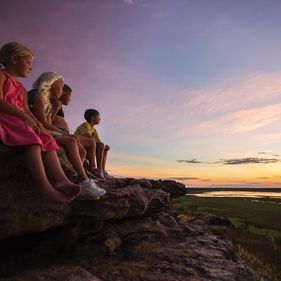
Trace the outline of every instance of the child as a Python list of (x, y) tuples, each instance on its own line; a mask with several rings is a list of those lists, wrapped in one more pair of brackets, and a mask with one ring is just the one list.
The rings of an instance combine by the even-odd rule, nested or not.
[[(32, 51), (17, 42), (11, 42), (2, 46), (0, 50), (0, 62), (5, 69), (0, 68), (0, 123), (1, 139), (6, 146), (23, 146), (25, 151), (25, 157), (27, 166), (35, 184), (40, 190), (42, 197), (49, 202), (64, 204), (69, 203), (80, 191), (80, 186), (74, 184), (68, 180), (63, 171), (59, 162), (56, 152), (58, 147), (53, 137), (46, 133), (41, 123), (33, 116), (28, 107), (26, 91), (21, 83), (17, 82), (18, 77), (26, 77), (31, 70), (33, 59)], [(45, 168), (47, 169), (54, 183), (53, 186), (49, 181), (46, 175)]]
[(69, 85), (64, 84), (60, 98), (57, 100), (51, 100), (51, 101), (53, 108), (53, 116), (52, 114), (53, 125), (54, 125), (61, 130), (67, 133), (69, 133), (70, 132), (69, 127), (64, 117), (64, 113), (62, 108), (62, 104), (63, 105), (67, 106), (71, 100), (72, 89), (68, 86)]
[(106, 192), (105, 190), (100, 188), (95, 184), (93, 180), (89, 179), (85, 172), (79, 153), (79, 145), (76, 138), (66, 133), (52, 124), (52, 108), (51, 99), (57, 99), (60, 97), (64, 83), (63, 77), (57, 73), (53, 72), (46, 72), (41, 74), (37, 80), (33, 84), (33, 90), (29, 91), (29, 101), (32, 106), (34, 114), (43, 125), (45, 129), (49, 131), (55, 138), (56, 142), (61, 145), (65, 148), (69, 159), (77, 173), (79, 178), (82, 189), (82, 193), (90, 193), (93, 197), (98, 198), (104, 195)]
[(95, 125), (99, 124), (101, 119), (98, 111), (94, 109), (87, 109), (84, 114), (84, 119), (85, 117), (86, 122), (82, 123), (76, 130), (74, 134), (76, 136), (83, 136), (89, 138), (91, 138), (95, 140), (97, 144), (97, 151), (96, 155), (97, 161), (97, 168), (93, 166), (91, 168), (92, 173), (99, 177), (104, 179), (105, 177), (108, 178), (110, 177), (105, 170), (106, 162), (107, 158), (107, 154), (110, 148), (107, 144), (105, 144), (101, 141), (97, 131), (94, 127)]
[[(53, 115), (55, 115), (53, 118), (53, 124), (58, 128), (68, 133), (69, 133), (69, 127), (64, 117), (64, 113), (62, 107), (62, 105), (68, 105), (71, 99), (72, 90), (68, 85), (64, 84), (62, 94), (58, 100), (55, 100), (51, 101), (53, 108)], [(94, 139), (82, 136), (78, 136), (79, 141), (81, 144), (85, 149), (87, 153), (87, 158), (91, 167), (96, 167), (96, 142)], [(95, 179), (100, 180), (104, 180), (104, 178), (94, 174), (90, 171), (86, 170), (87, 173), (91, 174)]]

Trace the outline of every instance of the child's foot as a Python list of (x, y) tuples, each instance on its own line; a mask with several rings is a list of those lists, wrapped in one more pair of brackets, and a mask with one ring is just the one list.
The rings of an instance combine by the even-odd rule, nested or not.
[(81, 195), (83, 197), (92, 197), (92, 198), (97, 200), (98, 199), (104, 195), (105, 195), (106, 191), (98, 186), (93, 180), (89, 179), (86, 180), (81, 182), (80, 184), (82, 188)]
[(99, 169), (94, 167), (90, 167), (89, 169), (92, 174), (93, 174), (94, 178), (100, 181), (105, 181), (105, 179), (102, 173)]
[(41, 191), (41, 195), (44, 201), (48, 202), (49, 203), (54, 203), (58, 204), (65, 205), (71, 202), (72, 199), (62, 193), (58, 191), (52, 187)]
[(73, 198), (77, 196), (81, 191), (81, 187), (80, 186), (73, 183), (69, 181), (61, 181), (63, 182), (59, 182), (55, 184), (54, 183), (54, 187), (57, 191), (61, 192), (71, 198)]

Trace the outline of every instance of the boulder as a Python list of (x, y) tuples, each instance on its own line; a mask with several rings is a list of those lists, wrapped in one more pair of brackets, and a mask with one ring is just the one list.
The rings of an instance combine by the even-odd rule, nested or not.
[[(62, 207), (57, 205), (47, 204), (42, 201), (36, 188), (32, 183), (24, 165), (23, 156), (21, 154), (16, 157), (15, 156), (3, 166), (0, 167), (1, 171), (0, 182), (1, 182), (0, 195), (0, 239), (6, 238), (10, 236), (17, 236), (25, 234), (43, 231), (50, 228), (59, 227), (69, 224), (80, 223), (84, 221), (102, 221), (123, 219), (132, 217), (137, 218), (168, 207), (170, 194), (159, 189), (144, 188), (141, 184), (136, 181), (124, 180), (123, 184), (115, 184), (118, 180), (113, 180), (103, 184), (103, 188), (107, 189), (107, 194), (99, 200), (95, 200), (86, 197), (76, 199), (70, 204)], [(67, 159), (65, 152), (61, 149), (59, 155), (62, 166), (69, 177), (75, 180), (75, 172)]]
[(39, 269), (31, 271), (26, 271), (21, 273), (18, 277), (14, 277), (5, 279), (7, 281), (51, 281), (49, 280), (55, 281), (59, 281), (63, 280), (70, 281), (101, 281), (99, 278), (95, 277), (85, 270), (77, 266), (51, 266), (53, 267), (48, 267), (43, 269)]
[[(197, 219), (183, 223), (178, 221), (176, 215), (169, 211), (170, 199), (188, 193), (184, 185), (171, 181), (126, 178), (109, 180), (99, 185), (107, 190), (107, 194), (98, 201), (85, 197), (76, 199), (70, 204), (63, 207), (43, 203), (26, 170), (22, 151), (4, 150), (0, 152), (0, 277), (2, 281), (50, 281), (54, 280), (79, 281), (113, 280), (124, 281), (153, 281), (212, 280), (223, 281), (246, 280), (250, 281), (266, 280), (247, 266), (236, 255), (232, 244), (213, 234), (204, 220)], [(77, 181), (76, 174), (68, 160), (64, 150), (60, 147), (59, 156), (64, 171), (71, 180)]]

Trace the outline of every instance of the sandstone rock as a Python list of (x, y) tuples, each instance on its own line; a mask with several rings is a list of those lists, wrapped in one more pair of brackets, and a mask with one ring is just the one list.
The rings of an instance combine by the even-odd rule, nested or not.
[[(94, 277), (104, 281), (110, 281), (114, 280), (123, 281), (131, 280), (136, 281), (152, 281), (156, 280), (165, 281), (181, 281), (185, 280), (208, 281), (230, 281), (245, 280), (249, 281), (266, 280), (245, 265), (236, 255), (232, 244), (215, 235), (210, 232), (206, 223), (200, 219), (196, 219), (184, 224), (177, 222), (169, 213), (159, 213), (149, 217), (144, 217), (136, 219), (128, 219), (105, 223), (103, 229), (97, 232), (90, 227), (86, 228), (80, 226), (76, 231), (76, 240), (69, 248), (61, 248), (61, 244), (70, 242), (66, 240), (59, 243), (53, 242), (58, 238), (52, 232), (44, 238), (38, 239), (45, 247), (34, 246), (30, 253), (16, 251), (17, 257), (10, 256), (11, 263), (19, 272), (23, 265), (25, 270), (9, 278), (2, 276), (1, 281), (58, 280), (77, 280), (71, 277), (84, 276), (87, 281)], [(1, 260), (0, 272), (4, 272), (2, 268), (7, 268), (12, 265), (6, 260)], [(63, 262), (68, 266), (60, 266), (58, 271), (56, 264)], [(67, 237), (69, 232), (65, 231), (64, 236)], [(49, 243), (45, 244), (48, 237)], [(47, 265), (44, 268), (44, 260)], [(50, 260), (53, 265), (49, 266)]]
[[(126, 221), (118, 224), (112, 224), (104, 229), (105, 234), (112, 237), (116, 236), (123, 241), (122, 249), (119, 249), (118, 255), (111, 255), (100, 260), (99, 264), (95, 265), (87, 265), (88, 270), (103, 280), (166, 280), (196, 280), (205, 281), (214, 280), (218, 281), (251, 280), (263, 280), (256, 273), (248, 268), (235, 254), (233, 246), (230, 242), (212, 234), (203, 220), (194, 220), (184, 224), (179, 223), (172, 217), (167, 214), (161, 214), (147, 220), (142, 219), (135, 223), (130, 221)], [(110, 271), (106, 270), (108, 264), (110, 264)]]
[(85, 270), (77, 266), (52, 266), (54, 267), (49, 267), (42, 269), (35, 270), (31, 271), (26, 271), (19, 274), (21, 275), (10, 278), (5, 279), (5, 281), (63, 281), (61, 280), (70, 281), (102, 281), (96, 277), (95, 277)]
[(159, 210), (163, 207), (167, 207), (170, 195), (160, 190), (154, 190), (144, 189), (137, 185), (125, 187), (113, 190), (109, 190), (104, 197), (97, 201), (90, 199), (81, 200), (78, 198), (67, 206), (62, 207), (54, 205), (43, 205), (39, 196), (35, 191), (37, 191), (24, 182), (19, 187), (11, 182), (1, 187), (1, 194), (5, 196), (0, 196), (0, 238), (4, 238), (10, 236), (16, 236), (28, 233), (45, 230), (49, 228), (61, 226), (72, 223), (80, 223), (84, 221), (102, 221), (134, 217), (139, 217), (149, 213)]
[[(9, 150), (4, 158), (0, 151), (0, 275), (1, 281), (54, 281), (58, 280), (73, 281), (79, 280), (88, 281), (102, 280), (107, 281), (180, 281), (185, 280), (196, 281), (250, 281), (265, 280), (242, 262), (236, 255), (232, 244), (211, 233), (207, 224), (202, 220), (197, 219), (182, 224), (168, 211), (170, 198), (186, 194), (187, 190), (184, 185), (171, 181), (161, 181), (142, 179), (112, 179), (100, 185), (108, 191), (106, 195), (97, 201), (87, 198), (78, 198), (66, 207), (43, 204), (35, 186), (33, 186), (25, 167), (22, 153)], [(68, 177), (75, 181), (76, 175), (63, 150), (59, 149), (59, 156), (63, 167)], [(12, 158), (6, 156), (15, 153)]]
[(188, 193), (188, 189), (187, 188), (186, 189), (184, 184), (180, 183), (170, 180), (152, 180), (144, 179), (124, 178), (115, 178), (117, 179), (112, 179), (109, 183), (109, 184), (111, 188), (118, 188), (123, 187), (129, 185), (139, 184), (140, 185), (144, 188), (153, 189), (159, 189), (169, 193), (171, 198), (174, 198), (182, 196)]
[[(0, 178), (1, 185), (0, 192), (0, 239), (11, 236), (16, 236), (33, 232), (46, 230), (53, 227), (57, 227), (72, 223), (87, 221), (102, 221), (132, 217), (139, 217), (168, 207), (169, 199), (169, 193), (162, 191), (159, 184), (159, 189), (155, 189), (149, 188), (149, 181), (147, 181), (148, 188), (143, 188), (144, 182), (130, 179), (114, 179), (102, 185), (107, 190), (107, 194), (98, 201), (85, 198), (83, 200), (78, 198), (68, 205), (63, 207), (47, 204), (42, 201), (26, 170), (22, 153), (19, 154), (0, 166), (1, 171)], [(75, 181), (76, 174), (67, 158), (64, 150), (60, 147), (59, 156), (60, 160), (65, 172), (71, 179)], [(179, 185), (174, 182), (175, 186)]]

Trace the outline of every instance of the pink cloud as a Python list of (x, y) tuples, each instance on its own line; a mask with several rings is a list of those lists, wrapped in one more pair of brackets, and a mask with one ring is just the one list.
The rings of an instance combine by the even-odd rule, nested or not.
[(135, 3), (134, 2), (133, 0), (123, 0), (124, 2), (131, 5)]
[(247, 108), (255, 104), (271, 103), (276, 99), (280, 99), (281, 87), (280, 81), (281, 79), (281, 72), (274, 72), (276, 73), (252, 74), (245, 77), (240, 77), (217, 83), (202, 89), (194, 90), (188, 89), (182, 92), (186, 103), (182, 106), (192, 114), (209, 115), (219, 113), (225, 113)]
[(264, 127), (280, 119), (281, 115), (281, 103), (279, 103), (274, 105), (255, 108), (247, 110), (241, 110), (231, 113), (225, 115), (218, 118), (215, 118), (209, 121), (201, 123), (198, 128), (199, 131), (210, 132), (210, 131), (214, 132), (218, 132), (241, 133), (251, 131), (259, 128)]

